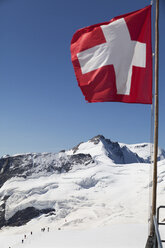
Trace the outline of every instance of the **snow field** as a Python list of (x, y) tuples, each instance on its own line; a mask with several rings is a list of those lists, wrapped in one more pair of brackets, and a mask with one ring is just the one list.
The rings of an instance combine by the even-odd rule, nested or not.
[[(52, 230), (52, 227), (48, 233), (46, 228), (45, 233), (39, 230), (33, 231), (33, 235), (31, 235), (24, 230), (24, 226), (22, 229), (22, 234), (14, 234), (18, 232), (15, 227), (12, 231), (8, 230), (8, 235), (3, 234), (3, 238), (0, 237), (1, 248), (5, 248), (10, 246), (12, 248), (73, 248), (110, 248), (108, 247), (115, 248), (140, 248), (144, 247), (146, 242), (147, 236), (147, 226), (142, 224), (114, 224), (108, 227), (83, 230)], [(24, 238), (24, 234), (26, 234), (26, 239), (24, 239), (24, 243), (22, 245), (22, 239)]]
[(63, 174), (54, 174), (49, 176), (25, 179), (21, 178), (12, 178), (5, 183), (0, 190), (0, 195), (11, 195), (6, 202), (6, 219), (10, 218), (19, 210), (32, 206), (39, 209), (48, 208), (55, 208), (56, 212), (55, 220), (67, 217), (67, 219), (73, 223), (73, 214), (76, 226), (76, 217), (79, 223), (81, 221), (80, 227), (86, 226), (87, 223), (93, 225), (93, 220), (95, 226), (105, 225), (103, 223), (116, 223), (117, 220), (124, 222), (147, 222), (148, 212), (148, 178), (146, 175), (148, 172), (148, 164), (130, 164), (118, 165), (110, 164), (108, 165), (98, 164), (92, 167), (90, 166), (83, 169), (77, 168), (79, 169)]

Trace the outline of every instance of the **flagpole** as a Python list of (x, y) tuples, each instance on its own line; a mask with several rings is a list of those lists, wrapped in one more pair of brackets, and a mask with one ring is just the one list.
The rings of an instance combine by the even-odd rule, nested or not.
[(158, 144), (158, 123), (159, 115), (158, 117), (159, 111), (159, 101), (158, 88), (158, 84), (159, 70), (158, 72), (159, 66), (159, 0), (156, 0), (156, 6), (155, 25), (155, 71), (155, 95), (154, 93), (155, 99), (155, 117), (154, 136), (154, 156), (153, 171), (153, 175), (152, 194), (152, 206), (150, 218), (150, 233), (148, 238), (147, 243), (145, 248), (149, 248), (153, 247), (154, 241), (154, 237), (155, 231), (153, 218), (156, 214), (157, 200), (157, 164)]
[(158, 85), (158, 78), (159, 74), (158, 70), (159, 60), (159, 0), (156, 0), (156, 7), (155, 26), (155, 118), (154, 137), (154, 156), (153, 175), (153, 184), (152, 203), (152, 211), (151, 216), (150, 231), (150, 235), (153, 235), (154, 231), (154, 229), (153, 216), (156, 215), (156, 211), (157, 193), (157, 163), (158, 145), (158, 116), (159, 112)]
[(158, 117), (159, 111), (159, 102), (158, 87), (158, 83), (159, 71), (158, 73), (159, 65), (159, 0), (156, 0), (156, 7), (155, 26), (155, 117), (154, 136), (154, 156), (153, 173), (153, 177), (152, 196), (152, 208), (150, 222), (150, 237), (153, 237), (155, 231), (154, 228), (153, 216), (157, 215), (156, 214), (157, 198), (157, 163), (158, 145), (158, 121), (159, 115)]

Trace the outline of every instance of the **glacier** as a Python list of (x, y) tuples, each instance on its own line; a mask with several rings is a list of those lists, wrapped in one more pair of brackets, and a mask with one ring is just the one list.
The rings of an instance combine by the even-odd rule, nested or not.
[[(141, 144), (129, 145), (112, 141), (99, 134), (88, 141), (83, 142), (71, 149), (66, 151), (64, 150), (58, 153), (40, 153), (20, 154), (12, 156), (3, 156), (0, 160), (0, 179), (1, 183), (0, 192), (0, 215), (1, 231), (5, 232), (11, 225), (30, 230), (31, 227), (36, 230), (43, 226), (47, 226), (62, 230), (84, 230), (94, 228), (107, 228), (113, 225), (132, 225), (135, 223), (139, 225), (148, 225), (151, 198), (151, 187), (152, 167), (150, 163), (150, 144), (146, 143)], [(158, 159), (158, 205), (164, 205), (165, 154), (164, 150), (159, 148)]]

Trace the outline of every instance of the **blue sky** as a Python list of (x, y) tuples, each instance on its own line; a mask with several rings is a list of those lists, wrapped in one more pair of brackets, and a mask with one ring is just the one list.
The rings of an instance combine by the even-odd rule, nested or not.
[[(70, 57), (70, 42), (75, 31), (80, 28), (101, 22), (107, 21), (116, 16), (142, 8), (150, 4), (150, 1), (144, 0), (135, 1), (127, 0), (111, 0), (93, 1), (85, 0), (81, 1), (73, 0), (68, 1), (44, 0), (0, 0), (0, 111), (0, 155), (30, 152), (57, 152), (62, 149), (69, 149), (81, 141), (85, 141), (98, 134), (102, 134), (111, 140), (126, 143), (150, 142), (150, 135), (151, 105), (115, 103), (86, 103), (82, 94), (77, 84), (73, 68)], [(164, 0), (160, 0), (160, 84), (160, 105), (159, 146), (165, 148), (165, 135), (164, 131), (165, 121), (165, 116), (164, 112), (165, 100), (164, 94), (165, 88), (165, 73), (164, 69), (165, 51), (164, 47), (165, 41), (164, 29), (165, 19), (165, 4)]]

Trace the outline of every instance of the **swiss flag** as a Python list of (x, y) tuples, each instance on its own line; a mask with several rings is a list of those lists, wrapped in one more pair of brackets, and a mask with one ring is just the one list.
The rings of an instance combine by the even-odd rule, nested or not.
[(148, 6), (140, 10), (116, 17), (107, 22), (94, 25), (78, 30), (74, 35), (71, 42), (71, 57), (78, 83), (85, 97), (88, 102), (107, 102), (112, 101), (119, 102), (152, 104), (152, 58), (151, 35), (151, 6)]

